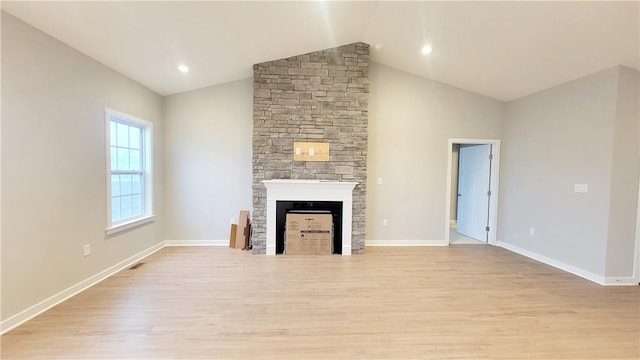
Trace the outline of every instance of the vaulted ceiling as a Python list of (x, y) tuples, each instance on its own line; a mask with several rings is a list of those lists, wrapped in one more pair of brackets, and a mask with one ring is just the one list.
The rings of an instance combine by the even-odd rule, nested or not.
[[(361, 41), (372, 45), (372, 61), (504, 101), (515, 99), (619, 64), (639, 70), (639, 2), (572, 2), (388, 2), (368, 1), (346, 2), (320, 1), (285, 2), (192, 2), (188, 1), (126, 2), (36, 2), (2, 1), (2, 9), (95, 59), (163, 95), (167, 95), (250, 77), (253, 64)], [(429, 43), (434, 51), (428, 56), (421, 55), (421, 48)], [(181, 73), (176, 69), (182, 62), (190, 67), (189, 73)]]

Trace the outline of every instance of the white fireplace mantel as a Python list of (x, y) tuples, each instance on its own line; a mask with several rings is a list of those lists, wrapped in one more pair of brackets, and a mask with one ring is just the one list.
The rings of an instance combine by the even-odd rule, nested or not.
[(275, 255), (276, 251), (276, 201), (341, 201), (343, 206), (342, 221), (342, 255), (351, 255), (352, 233), (352, 196), (353, 188), (359, 183), (355, 182), (343, 182), (315, 180), (274, 179), (261, 181), (267, 189), (266, 239), (266, 255)]

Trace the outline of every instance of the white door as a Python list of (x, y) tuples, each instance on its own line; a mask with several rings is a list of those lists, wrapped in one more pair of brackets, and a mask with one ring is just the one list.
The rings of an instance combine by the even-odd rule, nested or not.
[(489, 194), (491, 145), (487, 144), (480, 145), (460, 146), (459, 159), (458, 196), (457, 219), (457, 232), (464, 235), (487, 243), (487, 232), (489, 209)]

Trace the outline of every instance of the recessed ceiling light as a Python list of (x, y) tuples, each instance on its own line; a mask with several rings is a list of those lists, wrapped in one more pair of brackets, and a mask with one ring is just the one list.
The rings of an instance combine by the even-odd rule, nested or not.
[(429, 55), (432, 51), (432, 47), (429, 45), (425, 45), (422, 49), (422, 54), (427, 55)]
[(178, 66), (178, 70), (184, 73), (188, 72), (189, 71), (189, 67), (186, 65), (182, 64)]

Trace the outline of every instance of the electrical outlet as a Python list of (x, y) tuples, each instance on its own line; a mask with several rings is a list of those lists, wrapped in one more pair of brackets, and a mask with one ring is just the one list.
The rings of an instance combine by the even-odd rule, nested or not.
[(377, 183), (378, 185), (382, 185), (383, 184), (383, 180), (381, 177), (377, 179)]
[(383, 226), (387, 226), (388, 225), (388, 221), (387, 219), (383, 219), (382, 224)]
[(535, 230), (534, 228), (530, 228), (529, 231), (529, 235), (533, 237), (535, 234)]
[(90, 255), (90, 244), (85, 244), (87, 245), (84, 245), (83, 249), (84, 251), (84, 255), (85, 257)]

